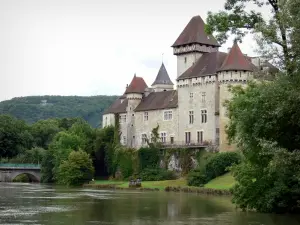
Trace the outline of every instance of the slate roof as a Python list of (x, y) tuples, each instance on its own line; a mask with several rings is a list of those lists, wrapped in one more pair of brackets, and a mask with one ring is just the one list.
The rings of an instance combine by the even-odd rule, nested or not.
[(206, 53), (196, 61), (196, 63), (188, 69), (181, 75), (176, 79), (179, 80), (189, 78), (199, 77), (208, 75), (212, 75), (217, 73), (218, 68), (220, 68), (225, 59), (227, 55), (227, 53), (219, 52), (214, 52), (210, 53)]
[(139, 104), (135, 110), (136, 112), (141, 111), (147, 111), (163, 109), (177, 108), (178, 104), (178, 94), (176, 90), (170, 90), (172, 91), (154, 92), (150, 93), (147, 97), (143, 98), (143, 99), (140, 104)]
[(190, 44), (197, 43), (205, 45), (216, 46), (220, 46), (216, 40), (212, 35), (207, 35), (204, 29), (205, 28), (205, 24), (201, 17), (199, 16), (194, 16), (189, 22), (184, 29), (172, 46), (173, 47)]
[(170, 85), (174, 85), (170, 78), (163, 62), (162, 64), (157, 75), (155, 80), (152, 85), (152, 86), (154, 85), (161, 84)]
[(126, 99), (122, 99), (122, 97), (118, 98), (120, 99), (115, 100), (115, 101), (108, 109), (103, 112), (103, 114), (118, 113), (126, 113), (126, 108), (128, 104), (128, 100)]
[(137, 77), (135, 74), (130, 84), (127, 88), (125, 92), (125, 94), (134, 93), (142, 93), (140, 94), (144, 93), (145, 89), (146, 88), (148, 87), (146, 83), (142, 77)]
[(253, 71), (253, 67), (252, 67), (251, 63), (241, 51), (236, 41), (234, 44), (227, 56), (222, 65), (218, 71), (235, 71), (233, 70), (240, 71)]

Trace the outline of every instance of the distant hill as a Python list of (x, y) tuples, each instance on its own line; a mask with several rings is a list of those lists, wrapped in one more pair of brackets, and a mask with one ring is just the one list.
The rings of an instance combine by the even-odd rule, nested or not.
[(93, 96), (89, 97), (73, 96), (30, 96), (26, 97), (22, 97), (14, 98), (10, 100), (0, 102), (0, 114), (8, 114), (12, 115), (29, 123), (33, 123), (40, 120), (51, 118), (81, 117), (90, 123), (92, 127), (97, 127), (101, 126), (102, 118), (103, 111), (109, 107), (118, 96)]

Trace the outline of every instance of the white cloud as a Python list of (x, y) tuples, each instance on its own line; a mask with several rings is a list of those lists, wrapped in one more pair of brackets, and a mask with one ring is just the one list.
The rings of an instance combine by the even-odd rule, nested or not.
[[(165, 65), (174, 82), (176, 75), (176, 57), (172, 55), (172, 50), (171, 46), (192, 16), (200, 15), (205, 19), (208, 10), (215, 11), (222, 9), (224, 1), (220, 0), (212, 0), (203, 5), (203, 1), (189, 0), (179, 3), (167, 0), (163, 3), (159, 1), (141, 1), (133, 0), (129, 1), (71, 0), (54, 0), (50, 1), (32, 0), (18, 0), (10, 1), (0, 0), (0, 28), (1, 32), (0, 41), (0, 100), (8, 99), (14, 97), (32, 95), (102, 95), (122, 94), (127, 83), (131, 81), (134, 73), (145, 78), (146, 82), (151, 85), (158, 71), (163, 53)], [(243, 51), (247, 53), (253, 53), (254, 42), (249, 38), (242, 46)], [(233, 42), (229, 42), (220, 50), (225, 50)], [(156, 69), (152, 64), (157, 64)]]

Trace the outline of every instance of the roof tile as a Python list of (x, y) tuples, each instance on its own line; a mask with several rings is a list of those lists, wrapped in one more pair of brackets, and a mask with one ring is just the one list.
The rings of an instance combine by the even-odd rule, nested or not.
[(162, 64), (157, 75), (155, 80), (153, 84), (152, 83), (152, 87), (154, 85), (160, 84), (169, 85), (174, 85), (170, 78), (166, 69), (163, 63)]
[(228, 54), (221, 67), (218, 71), (230, 71), (234, 70), (241, 71), (253, 71), (253, 66), (251, 65), (252, 63), (247, 60), (246, 56), (242, 53), (236, 41), (235, 41), (233, 46)]
[(125, 92), (125, 94), (134, 93), (144, 93), (145, 89), (146, 88), (148, 87), (143, 78), (141, 77), (137, 77), (135, 74), (130, 84), (127, 88)]
[(136, 112), (141, 111), (159, 110), (164, 109), (177, 108), (178, 104), (178, 94), (176, 90), (170, 90), (172, 91), (154, 92), (150, 93), (147, 97), (143, 98), (143, 99), (140, 104), (139, 104), (135, 110)]
[(172, 46), (173, 47), (190, 44), (197, 43), (205, 45), (218, 46), (220, 46), (216, 40), (212, 35), (207, 35), (205, 31), (205, 24), (201, 17), (199, 16), (194, 16), (189, 22), (184, 29), (175, 42)]

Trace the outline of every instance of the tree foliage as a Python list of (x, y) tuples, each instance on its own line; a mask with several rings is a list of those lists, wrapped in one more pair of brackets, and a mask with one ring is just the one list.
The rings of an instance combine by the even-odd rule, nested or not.
[(0, 115), (0, 157), (6, 157), (10, 158), (15, 156), (24, 151), (31, 148), (33, 144), (33, 138), (30, 132), (30, 128), (25, 122), (8, 115)]
[(92, 161), (89, 156), (86, 152), (79, 150), (81, 151), (72, 151), (68, 157), (68, 159), (63, 161), (60, 165), (59, 168), (58, 175), (58, 179), (59, 183), (67, 185), (81, 185), (92, 180), (94, 174), (94, 170)]
[(300, 142), (300, 111), (298, 106), (300, 102), (299, 94), (300, 88), (300, 76), (286, 77), (280, 77), (273, 82), (251, 83), (245, 88), (237, 87), (232, 87), (233, 99), (225, 104), (228, 106), (230, 120), (227, 130), (228, 136), (231, 142), (235, 142), (243, 154), (244, 158), (243, 163), (233, 168), (233, 174), (238, 183), (233, 190), (234, 197), (233, 202), (243, 209), (254, 209), (261, 212), (292, 213), (298, 213), (300, 209), (299, 205), (300, 189), (300, 182), (299, 166), (300, 152), (298, 151)]
[(41, 120), (35, 123), (31, 126), (31, 135), (32, 133), (34, 139), (35, 145), (47, 149), (54, 136), (62, 129), (59, 126), (59, 120), (49, 119), (47, 120)]
[[(215, 33), (217, 39), (220, 43), (224, 43), (228, 38), (230, 34), (234, 34), (236, 39), (241, 40), (247, 34), (251, 32), (255, 34), (259, 45), (261, 54), (269, 59), (275, 59), (279, 62), (282, 62), (282, 66), (287, 70), (289, 75), (292, 75), (296, 69), (296, 62), (298, 61), (300, 52), (295, 49), (294, 46), (298, 45), (300, 39), (299, 32), (299, 18), (299, 0), (226, 0), (223, 11), (216, 13), (209, 12), (208, 14), (206, 30), (209, 34)], [(269, 13), (268, 17), (262, 14), (260, 8)]]

